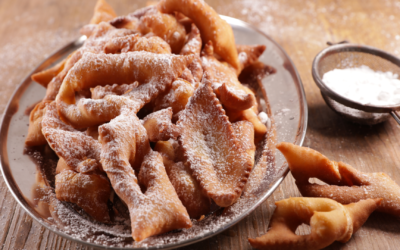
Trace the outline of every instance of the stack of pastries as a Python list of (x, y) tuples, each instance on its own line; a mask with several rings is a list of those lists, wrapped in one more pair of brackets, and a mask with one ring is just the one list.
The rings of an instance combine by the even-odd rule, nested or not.
[(59, 158), (57, 166), (54, 186), (57, 199), (75, 204), (85, 211), (92, 219), (107, 224), (112, 223), (113, 197), (117, 196), (128, 209), (130, 216), (132, 236), (135, 241), (176, 229), (192, 227), (192, 220), (208, 214), (213, 203), (220, 207), (229, 207), (240, 198), (254, 164), (256, 143), (264, 140), (268, 131), (267, 126), (260, 120), (258, 102), (253, 90), (241, 81), (243, 75), (259, 79), (271, 72), (271, 68), (261, 63), (258, 59), (265, 49), (263, 45), (236, 45), (231, 27), (210, 7), (202, 0), (164, 0), (124, 16), (118, 16), (106, 2), (98, 0), (91, 23), (81, 29), (81, 33), (87, 36), (84, 45), (55, 66), (33, 75), (32, 79), (47, 89), (45, 97), (31, 112), (29, 129), (26, 141), (27, 147), (49, 145)]

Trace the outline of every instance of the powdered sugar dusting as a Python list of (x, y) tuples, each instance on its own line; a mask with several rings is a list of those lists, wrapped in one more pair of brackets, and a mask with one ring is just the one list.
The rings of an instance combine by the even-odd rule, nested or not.
[(180, 116), (178, 123), (182, 130), (182, 134), (180, 140), (184, 153), (196, 179), (218, 205), (223, 206), (231, 205), (240, 195), (243, 187), (242, 178), (246, 177), (252, 166), (248, 155), (239, 148), (239, 144), (236, 140), (233, 129), (226, 116), (219, 102), (212, 91), (209, 83), (203, 83), (196, 91), (190, 100), (186, 108)]

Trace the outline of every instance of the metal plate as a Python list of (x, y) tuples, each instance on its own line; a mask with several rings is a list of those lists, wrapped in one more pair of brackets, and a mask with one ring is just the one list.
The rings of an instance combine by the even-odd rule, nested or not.
[[(257, 184), (258, 188), (251, 190), (229, 209), (228, 213), (207, 216), (202, 222), (195, 222), (192, 229), (176, 231), (149, 238), (139, 243), (133, 242), (126, 238), (130, 234), (115, 231), (114, 228), (91, 223), (71, 210), (71, 214), (77, 218), (82, 225), (74, 228), (68, 227), (61, 227), (54, 218), (49, 217), (49, 213), (44, 213), (35, 199), (37, 164), (44, 159), (37, 158), (35, 163), (29, 155), (24, 152), (24, 143), (28, 128), (29, 120), (26, 110), (44, 97), (46, 89), (30, 80), (31, 74), (40, 71), (53, 64), (81, 46), (86, 38), (82, 37), (75, 42), (68, 45), (51, 56), (35, 69), (19, 86), (9, 102), (2, 120), (0, 131), (1, 144), (0, 149), (1, 171), (9, 189), (20, 205), (34, 218), (48, 229), (66, 238), (91, 246), (115, 249), (145, 249), (162, 248), (167, 249), (179, 247), (195, 243), (215, 235), (237, 223), (252, 212), (260, 204), (267, 199), (282, 181), (288, 172), (288, 168), (282, 155), (278, 154)], [(277, 141), (286, 141), (301, 145), (305, 137), (307, 122), (307, 106), (303, 87), (300, 78), (294, 65), (282, 48), (271, 38), (248, 24), (236, 19), (222, 16), (232, 26), (237, 44), (263, 44), (268, 47), (260, 59), (263, 63), (273, 66), (278, 72), (263, 79), (260, 94), (270, 105), (271, 109), (267, 112), (274, 117)], [(75, 232), (76, 228), (86, 232)]]

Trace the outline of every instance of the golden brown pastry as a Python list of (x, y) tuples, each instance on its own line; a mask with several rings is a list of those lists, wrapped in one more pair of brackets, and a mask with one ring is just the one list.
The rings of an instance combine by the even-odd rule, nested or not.
[(186, 38), (186, 31), (183, 25), (179, 23), (173, 15), (160, 13), (161, 12), (154, 12), (152, 13), (148, 13), (140, 18), (139, 29), (142, 34), (145, 35), (150, 33), (161, 38), (170, 45), (172, 53), (179, 54), (185, 42)]
[(266, 46), (264, 45), (236, 45), (236, 49), (237, 49), (240, 66), (239, 75), (243, 69), (253, 64), (258, 61), (258, 58), (262, 55), (266, 48)]
[(51, 81), (48, 85), (46, 93), (45, 100), (54, 100), (58, 93), (62, 83), (64, 79), (73, 66), (80, 60), (85, 52), (98, 53), (103, 53), (104, 47), (108, 40), (115, 37), (119, 37), (129, 35), (135, 33), (134, 31), (127, 29), (117, 29), (108, 23), (103, 22), (95, 26), (90, 36), (85, 42), (83, 46), (79, 49), (71, 54), (68, 58), (62, 71), (55, 77)]
[(216, 204), (222, 207), (226, 207), (232, 204), (239, 198), (246, 183), (252, 166), (252, 159), (246, 152), (238, 141), (231, 124), (226, 117), (221, 105), (213, 92), (209, 83), (205, 82), (197, 89), (187, 105), (180, 115), (178, 124), (181, 128), (181, 136), (179, 140), (183, 150), (184, 155), (194, 176), (207, 196), (215, 201)]
[[(250, 244), (256, 249), (281, 250), (291, 249), (306, 250), (321, 249), (333, 243), (334, 241), (347, 242), (356, 231), (362, 226), (369, 216), (377, 207), (382, 199), (370, 199), (361, 201), (347, 205), (342, 205), (334, 200), (322, 198), (291, 198), (276, 202), (276, 208), (272, 216), (267, 234), (254, 239), (249, 239)], [(311, 225), (311, 233), (308, 235), (295, 235), (295, 229), (303, 223)]]
[(228, 23), (220, 18), (218, 14), (208, 5), (204, 1), (198, 0), (161, 0), (158, 5), (159, 10), (164, 13), (168, 13), (179, 12), (190, 18), (194, 22), (201, 32), (203, 42), (206, 43), (210, 41), (214, 44), (216, 53), (224, 60), (237, 70), (239, 69), (239, 62), (232, 29)]
[(183, 110), (188, 102), (190, 97), (194, 94), (194, 87), (187, 81), (183, 79), (179, 78), (173, 82), (170, 90), (165, 94), (161, 96), (155, 100), (154, 110), (158, 110), (165, 109), (171, 107), (174, 115), (178, 114), (179, 112)]
[(32, 80), (38, 83), (44, 87), (47, 88), (47, 87), (51, 80), (59, 74), (64, 68), (65, 64), (69, 57), (67, 57), (57, 64), (50, 68), (34, 74), (31, 77)]
[(41, 131), (42, 127), (41, 122), (43, 118), (43, 116), (45, 112), (46, 104), (50, 102), (49, 101), (44, 101), (46, 100), (39, 102), (31, 112), (30, 114), (29, 123), (28, 133), (25, 141), (25, 145), (28, 146), (37, 146), (46, 144), (47, 142)]
[(95, 167), (101, 170), (100, 159), (100, 153), (101, 147), (100, 143), (84, 133), (77, 130), (61, 121), (58, 115), (55, 102), (53, 102), (47, 105), (45, 114), (42, 121), (42, 132), (50, 146), (58, 156), (64, 159), (68, 166), (72, 167), (76, 172), (80, 168), (91, 168)]
[(65, 170), (56, 175), (55, 188), (56, 197), (61, 201), (65, 201), (75, 203), (96, 220), (101, 222), (108, 223), (110, 220), (107, 203), (111, 193), (111, 188), (108, 180), (105, 176), (96, 174), (86, 174), (80, 173), (70, 170)]
[[(140, 52), (131, 52), (120, 54), (102, 54), (86, 53), (70, 71), (64, 80), (56, 99), (58, 112), (59, 112), (61, 119), (77, 128), (82, 128), (97, 125), (109, 121), (118, 115), (121, 107), (126, 105), (125, 100), (113, 96), (111, 100), (95, 100), (81, 99), (76, 105), (75, 95), (76, 91), (87, 89), (100, 85), (104, 86), (115, 83), (120, 84), (138, 81), (140, 85), (145, 85), (150, 82), (162, 88), (162, 90), (181, 74), (184, 69), (193, 59), (191, 56), (179, 56), (164, 54), (156, 54), (142, 51)], [(146, 99), (154, 87), (137, 97), (133, 97), (134, 102), (138, 103), (136, 109), (140, 109), (146, 102), (137, 101), (137, 98)], [(141, 91), (140, 86), (127, 94), (133, 94), (136, 90)]]
[(251, 108), (256, 102), (255, 98), (254, 93), (250, 91), (241, 84), (238, 80), (237, 76), (236, 71), (225, 64), (216, 59), (214, 56), (213, 44), (209, 41), (205, 46), (205, 47), (202, 53), (202, 65), (204, 72), (203, 77), (205, 81), (210, 82), (213, 89), (222, 104), (227, 108), (238, 111), (245, 110)]
[(254, 129), (253, 124), (247, 121), (238, 121), (240, 122), (233, 123), (232, 126), (234, 130), (237, 139), (241, 145), (242, 147), (250, 157), (252, 161), (251, 165), (254, 165), (254, 160), (256, 147), (254, 143)]
[(147, 116), (143, 119), (143, 125), (147, 132), (149, 140), (153, 142), (162, 141), (166, 141), (170, 139), (175, 139), (179, 136), (180, 132), (177, 126), (171, 122), (172, 116), (172, 108), (164, 109), (154, 112)]
[[(147, 138), (146, 132), (136, 115), (124, 110), (123, 113), (109, 123), (103, 125), (99, 127), (99, 131), (100, 135), (99, 139), (102, 144), (102, 165), (116, 193), (125, 203), (128, 207), (131, 219), (132, 236), (135, 241), (140, 241), (150, 236), (170, 231), (174, 229), (191, 227), (192, 225), (186, 210), (180, 201), (174, 189), (169, 180), (164, 168), (162, 158), (159, 154), (151, 150)], [(136, 176), (130, 162), (137, 161), (139, 151), (147, 144), (147, 153), (141, 166), (138, 178)], [(147, 190), (143, 194), (138, 182)]]
[[(400, 217), (400, 188), (389, 176), (384, 173), (364, 173), (357, 170), (345, 163), (341, 162), (330, 161), (327, 157), (314, 150), (294, 145), (290, 143), (282, 142), (276, 146), (284, 155), (288, 163), (297, 185), (303, 196), (312, 197), (326, 197), (337, 201), (343, 204), (353, 203), (363, 199), (378, 198), (383, 199), (377, 210), (383, 212), (395, 215)], [(318, 178), (329, 185), (310, 184), (308, 180), (313, 177)]]
[(191, 218), (199, 219), (200, 217), (205, 215), (210, 212), (211, 200), (203, 194), (201, 189), (198, 183), (192, 175), (190, 168), (180, 161), (174, 162), (176, 160), (174, 149), (172, 145), (169, 141), (158, 141), (154, 149), (160, 153), (163, 158), (163, 162), (167, 173), (170, 180), (180, 200), (187, 210), (188, 213)]

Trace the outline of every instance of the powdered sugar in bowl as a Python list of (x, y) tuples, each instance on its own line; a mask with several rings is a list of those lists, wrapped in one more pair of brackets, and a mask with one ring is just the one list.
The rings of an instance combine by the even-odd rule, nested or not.
[(395, 112), (400, 110), (400, 80), (398, 79), (400, 74), (400, 59), (384, 51), (369, 46), (350, 44), (338, 44), (329, 47), (323, 50), (315, 57), (312, 67), (312, 73), (314, 80), (319, 88), (326, 103), (335, 111), (342, 116), (354, 122), (364, 124), (372, 125), (385, 121), (391, 116), (400, 124), (400, 120), (399, 115)]

